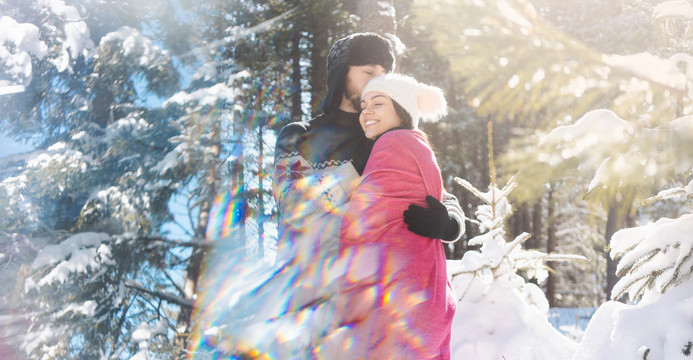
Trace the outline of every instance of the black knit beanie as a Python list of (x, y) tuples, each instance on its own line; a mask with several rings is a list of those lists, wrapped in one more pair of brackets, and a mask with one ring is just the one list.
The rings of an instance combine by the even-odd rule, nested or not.
[(377, 34), (373, 33), (356, 33), (338, 40), (333, 46), (330, 51), (327, 58), (327, 93), (322, 103), (323, 112), (328, 113), (332, 110), (337, 109), (340, 105), (346, 84), (346, 76), (348, 72), (349, 66), (376, 65), (380, 65), (384, 67), (387, 72), (391, 72), (395, 67), (395, 58), (393, 49), (389, 41)]

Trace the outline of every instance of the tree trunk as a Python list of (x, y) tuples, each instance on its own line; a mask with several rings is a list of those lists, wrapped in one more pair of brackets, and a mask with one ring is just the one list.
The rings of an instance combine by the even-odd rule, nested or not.
[(542, 202), (543, 198), (539, 198), (533, 207), (532, 216), (532, 236), (527, 242), (526, 248), (531, 249), (538, 249), (541, 245), (542, 241), (543, 227), (543, 209)]
[(301, 67), (300, 63), (301, 57), (300, 42), (301, 36), (299, 31), (296, 31), (293, 36), (292, 51), (291, 95), (291, 122), (301, 121), (303, 115), (302, 110), (302, 106), (301, 95), (302, 91), (301, 82)]
[(522, 205), (520, 205), (513, 214), (509, 217), (508, 222), (508, 230), (510, 231), (509, 238), (513, 238), (516, 236), (521, 233), (521, 223), (520, 216), (521, 218)]
[[(555, 253), (557, 245), (556, 228), (556, 220), (555, 207), (553, 199), (553, 189), (548, 190), (547, 209), (547, 243), (546, 252), (549, 254)], [(546, 289), (546, 296), (550, 307), (556, 307), (556, 275), (550, 272), (547, 280)], [(554, 262), (547, 262), (547, 266), (552, 267), (554, 266)]]
[(615, 261), (609, 256), (610, 240), (615, 232), (623, 228), (625, 220), (623, 213), (619, 208), (619, 204), (618, 202), (611, 205), (608, 210), (605, 235), (605, 253), (607, 265), (606, 284), (605, 293), (607, 299), (611, 299), (612, 290), (618, 279), (616, 272), (617, 261)]
[(257, 216), (258, 230), (258, 256), (261, 261), (264, 257), (264, 224), (265, 220), (264, 207), (264, 186), (263, 184), (265, 176), (264, 168), (263, 164), (264, 160), (263, 131), (264, 124), (259, 124), (258, 146), (259, 150), (258, 163), (258, 212)]
[[(518, 206), (518, 208), (510, 219), (511, 225), (510, 227), (511, 231), (510, 238), (514, 238), (524, 232), (531, 233), (532, 230), (530, 222), (531, 218), (528, 205), (525, 203), (523, 203)], [(531, 240), (532, 241), (533, 237), (525, 242), (525, 246), (529, 246)]]
[(320, 26), (321, 22), (317, 21), (315, 30), (312, 34), (312, 50), (310, 55), (311, 63), (311, 70), (309, 76), (309, 81), (311, 89), (311, 117), (314, 117), (322, 112), (321, 102), (326, 93), (326, 81), (327, 77), (326, 62), (326, 58), (329, 51), (327, 32)]
[[(209, 171), (207, 180), (207, 197), (200, 203), (197, 225), (194, 232), (193, 241), (201, 241), (205, 238), (209, 217), (217, 191), (218, 186), (217, 182), (216, 167), (220, 160), (221, 150), (221, 126), (220, 121), (213, 121), (212, 128), (210, 134), (212, 140), (211, 147), (211, 157), (208, 165)], [(186, 269), (183, 289), (186, 299), (194, 299), (198, 286), (198, 282), (201, 272), (202, 264), (206, 254), (205, 248), (201, 247), (194, 247)], [(187, 337), (191, 330), (192, 308), (187, 308), (181, 307), (177, 320), (177, 329), (183, 330), (176, 339), (175, 343), (183, 349), (187, 349)]]
[(396, 34), (395, 11), (393, 0), (362, 0), (357, 2), (356, 13), (360, 19), (358, 27), (358, 30), (364, 32), (374, 32), (381, 35)]

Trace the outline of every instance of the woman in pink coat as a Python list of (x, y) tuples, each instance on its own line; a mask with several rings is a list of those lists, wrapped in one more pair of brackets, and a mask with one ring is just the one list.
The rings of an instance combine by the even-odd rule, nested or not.
[(340, 254), (347, 266), (340, 294), (341, 310), (350, 339), (344, 347), (350, 358), (381, 359), (450, 359), (449, 347), (451, 326), (456, 304), (454, 293), (446, 273), (445, 253), (440, 240), (419, 236), (409, 231), (401, 216), (410, 204), (428, 196), (441, 200), (443, 189), (439, 166), (425, 135), (418, 127), (419, 121), (435, 121), (446, 114), (446, 104), (442, 91), (438, 88), (419, 83), (413, 78), (398, 74), (388, 74), (371, 80), (362, 93), (360, 123), (368, 138), (377, 139), (358, 186), (352, 196), (342, 224), (340, 243)]

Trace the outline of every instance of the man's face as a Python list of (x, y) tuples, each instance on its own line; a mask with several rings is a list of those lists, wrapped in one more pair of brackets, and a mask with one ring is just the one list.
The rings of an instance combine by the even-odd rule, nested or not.
[[(387, 73), (384, 67), (380, 65), (364, 65), (362, 66), (350, 66), (346, 78), (346, 86), (344, 95), (350, 106), (353, 107), (353, 112), (360, 112), (361, 93), (365, 86), (372, 78), (383, 75)], [(350, 109), (342, 109), (346, 111)]]

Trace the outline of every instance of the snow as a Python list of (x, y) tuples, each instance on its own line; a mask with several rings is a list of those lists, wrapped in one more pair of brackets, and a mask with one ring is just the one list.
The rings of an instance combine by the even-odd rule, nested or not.
[(64, 31), (63, 50), (69, 52), (70, 58), (73, 60), (81, 56), (88, 58), (92, 56), (95, 51), (88, 27), (84, 21), (77, 8), (65, 4), (64, 0), (43, 0), (38, 3), (46, 7), (54, 14), (64, 21)]
[[(610, 244), (612, 258), (620, 258), (617, 268), (618, 273), (628, 270), (614, 287), (613, 294), (627, 293), (632, 301), (642, 294), (644, 300), (653, 300), (665, 292), (669, 286), (682, 282), (687, 270), (693, 268), (693, 237), (693, 214), (688, 214), (676, 219), (664, 218), (652, 223), (637, 227), (620, 230), (612, 238)], [(654, 280), (650, 279), (652, 274), (659, 274)], [(679, 274), (675, 269), (682, 269)]]
[[(677, 89), (682, 90), (686, 89), (688, 79), (693, 78), (693, 69), (690, 68), (693, 63), (693, 57), (686, 54), (676, 54), (667, 59), (662, 58), (650, 53), (645, 52), (631, 55), (602, 55), (602, 60), (609, 66), (627, 71), (640, 78), (649, 80)], [(678, 64), (682, 62), (687, 63), (688, 73), (683, 73)]]
[(588, 112), (573, 124), (557, 127), (541, 139), (538, 147), (554, 149), (560, 145), (560, 157), (548, 159), (550, 164), (555, 164), (566, 159), (580, 156), (586, 153), (606, 153), (606, 149), (612, 149), (615, 145), (629, 141), (635, 130), (632, 124), (622, 119), (611, 110), (600, 109)]
[(115, 186), (111, 186), (105, 189), (97, 191), (86, 203), (96, 201), (95, 207), (108, 206), (113, 212), (110, 216), (120, 219), (123, 217), (138, 211), (137, 206), (144, 206), (150, 199), (149, 195), (145, 193), (138, 193), (134, 195), (134, 188), (126, 188), (122, 189)]
[(198, 80), (209, 81), (216, 78), (218, 73), (217, 68), (220, 65), (216, 62), (207, 62), (198, 68), (192, 76), (192, 80)]
[[(452, 279), (452, 283), (459, 300), (452, 327), (451, 351), (453, 359), (469, 359), (492, 360), (505, 358), (538, 360), (545, 359), (570, 359), (578, 344), (561, 333), (548, 322), (549, 304), (542, 291), (537, 285), (527, 282), (516, 273), (521, 268), (541, 281), (549, 275), (543, 262), (549, 256), (539, 251), (525, 251), (520, 246), (530, 235), (522, 234), (509, 243), (505, 241), (503, 221), (512, 211), (506, 196), (516, 187), (512, 179), (503, 189), (491, 187), (488, 192), (481, 192), (463, 179), (455, 178), (456, 182), (465, 187), (486, 203), (478, 207), (476, 214), (482, 234), (470, 240), (469, 244), (481, 244), (480, 250), (468, 250), (460, 260), (448, 260), (448, 274)], [(568, 256), (567, 258), (582, 258), (577, 256)]]
[(513, 74), (507, 82), (507, 84), (509, 88), (513, 89), (519, 84), (520, 80), (519, 76), (517, 74)]
[(55, 316), (60, 317), (70, 312), (87, 316), (94, 316), (97, 306), (96, 301), (92, 300), (88, 300), (81, 304), (77, 303), (68, 304), (63, 310)]
[(624, 170), (625, 167), (628, 162), (622, 154), (617, 154), (612, 157), (607, 157), (599, 166), (596, 171), (594, 176), (591, 181), (588, 187), (588, 192), (599, 187), (603, 184), (607, 184), (612, 174), (617, 173)]
[[(27, 85), (31, 82), (32, 76), (32, 68), (31, 57), (32, 55), (39, 59), (43, 59), (47, 53), (47, 46), (44, 42), (40, 40), (38, 27), (32, 24), (24, 23), (18, 23), (13, 18), (3, 15), (0, 19), (0, 68), (5, 75), (0, 80), (0, 87), (19, 85)], [(12, 45), (13, 49), (7, 47), (9, 43)], [(15, 90), (18, 88), (10, 88)]]
[(166, 55), (167, 51), (162, 49), (155, 45), (149, 38), (145, 36), (138, 30), (128, 26), (123, 26), (116, 30), (107, 34), (101, 39), (100, 46), (110, 42), (120, 42), (120, 46), (125, 56), (132, 56), (136, 58), (135, 62), (144, 67), (150, 67), (160, 54)]
[[(617, 272), (621, 277), (612, 290), (614, 299), (627, 294), (631, 303), (608, 302), (599, 307), (582, 335), (578, 330), (572, 337), (580, 342), (572, 359), (610, 359), (615, 358), (680, 359), (689, 358), (684, 353), (693, 336), (692, 310), (693, 306), (693, 286), (691, 280), (693, 265), (693, 214), (687, 214), (675, 219), (664, 218), (641, 226), (619, 230), (610, 240), (610, 256), (617, 261)], [(679, 156), (672, 161), (670, 151), (663, 152), (669, 159), (657, 163), (659, 153), (648, 154), (651, 150), (641, 143), (661, 144), (663, 138), (674, 150), (689, 143), (693, 128), (690, 115), (653, 128), (638, 129), (609, 110), (594, 110), (586, 114), (573, 124), (556, 128), (541, 139), (539, 159), (550, 165), (556, 165), (566, 160), (577, 159), (581, 169), (595, 169), (589, 191), (617, 180), (621, 183), (632, 180), (636, 186), (641, 176), (653, 176), (661, 172), (658, 167), (669, 166), (674, 173), (685, 174), (692, 168), (689, 156)], [(684, 74), (672, 66), (677, 61), (691, 62), (691, 57), (678, 54), (667, 60), (660, 59), (652, 55), (637, 54), (629, 57), (606, 57), (606, 61), (636, 73), (649, 73), (651, 79), (675, 88), (684, 86), (692, 74)], [(661, 199), (691, 195), (693, 181), (686, 185), (660, 191), (658, 195), (645, 201), (646, 205)]]
[(655, 197), (645, 200), (645, 203), (649, 203), (657, 199), (670, 199), (679, 197), (684, 196), (693, 196), (693, 179), (688, 184), (684, 186), (671, 188), (660, 191)]
[[(684, 350), (693, 338), (693, 282), (687, 277), (693, 265), (693, 213), (674, 219), (665, 219), (617, 232), (611, 240), (610, 256), (618, 259), (618, 270), (625, 273), (613, 291), (628, 293), (631, 303), (608, 302), (596, 309), (583, 334), (581, 324), (552, 324), (548, 304), (540, 288), (518, 276), (516, 271), (521, 268), (541, 282), (548, 274), (543, 264), (551, 255), (521, 249), (522, 236), (509, 243), (504, 241), (503, 215), (512, 211), (505, 197), (509, 189), (495, 189), (479, 194), (485, 203), (475, 212), (484, 233), (469, 242), (483, 247), (478, 251), (468, 251), (462, 259), (447, 262), (459, 300), (452, 331), (453, 359), (642, 359), (689, 359)], [(639, 159), (628, 154), (613, 154), (605, 159), (601, 156), (617, 145), (632, 142), (636, 128), (610, 110), (596, 110), (588, 113), (571, 125), (559, 127), (543, 138), (540, 146), (552, 150), (539, 155), (549, 164), (584, 156), (596, 172), (588, 189), (598, 188), (614, 172)], [(112, 262), (107, 233), (80, 233), (40, 250), (31, 267), (43, 276), (25, 281), (25, 290), (63, 282), (74, 274), (95, 271), (104, 264)], [(37, 25), (19, 22), (3, 15), (0, 19), (0, 68), (5, 75), (0, 81), (0, 95), (22, 92), (32, 79), (32, 57), (42, 59), (48, 55), (48, 47), (41, 39)], [(631, 55), (603, 55), (602, 60), (609, 66), (675, 89), (693, 89), (688, 82), (693, 76), (693, 57), (687, 54), (676, 54), (668, 58), (643, 53)], [(70, 61), (80, 56), (89, 57), (95, 53), (89, 30), (78, 9), (60, 0), (40, 0), (41, 4), (63, 21), (61, 55), (52, 61), (59, 71), (69, 70)], [(295, 319), (283, 319), (246, 329), (250, 338), (269, 339), (285, 346), (302, 340), (301, 331), (316, 330), (309, 327), (330, 316), (326, 308), (317, 307), (300, 312)], [(279, 287), (260, 289), (261, 298), (243, 298), (247, 293), (231, 293), (215, 305), (275, 313), (282, 311), (272, 307), (287, 307), (303, 293), (292, 277), (283, 277)], [(101, 45), (117, 40), (126, 56), (134, 56), (141, 66), (150, 66), (163, 51), (136, 29), (125, 26), (103, 37)], [(44, 151), (23, 155), (29, 168), (62, 167), (85, 168), (90, 158), (60, 141)], [(233, 102), (236, 92), (226, 84), (222, 83), (192, 92), (178, 92), (163, 105), (213, 106), (222, 101)], [(133, 359), (149, 359), (149, 340), (166, 331), (167, 324), (142, 322), (133, 332), (130, 339), (140, 347)], [(116, 121), (107, 128), (107, 138), (112, 141), (125, 136), (137, 136), (150, 125), (144, 120), (132, 117)], [(687, 1), (665, 1), (655, 6), (653, 19), (659, 20), (671, 17), (693, 18), (693, 6)], [(162, 174), (176, 167), (188, 150), (188, 144), (182, 142), (151, 169)], [(22, 201), (28, 178), (23, 175), (3, 179), (0, 186), (8, 192), (11, 201)], [(58, 316), (70, 313), (94, 317), (97, 303), (90, 300), (68, 304)], [(114, 186), (96, 194), (95, 198), (131, 206), (130, 196)], [(667, 130), (677, 134), (693, 134), (693, 117), (683, 117), (667, 124)], [(533, 25), (501, 0), (504, 17), (529, 30)], [(659, 198), (693, 195), (693, 180), (686, 185), (661, 191)], [(48, 343), (63, 329), (47, 328), (26, 347), (30, 351), (40, 343)], [(217, 76), (216, 64), (208, 63), (198, 69), (192, 79), (210, 80)], [(261, 264), (256, 272), (247, 267), (237, 273), (269, 281), (271, 270)], [(225, 326), (216, 324), (203, 332), (208, 337), (222, 337)], [(403, 53), (404, 45), (394, 34), (385, 34), (393, 43), (397, 54)], [(545, 78), (544, 69), (538, 69), (531, 78), (535, 84)], [(395, 9), (386, 2), (378, 2), (383, 12), (390, 15)], [(520, 83), (520, 76), (513, 74), (507, 85), (516, 88)], [(88, 133), (82, 132), (73, 136), (73, 140), (88, 140)], [(482, 30), (465, 29), (465, 36), (478, 36)], [(296, 297), (288, 300), (283, 292), (291, 288)], [(504, 67), (508, 64), (507, 58), (499, 58), (499, 64)], [(631, 86), (647, 86), (646, 82), (634, 81)], [(585, 88), (580, 77), (574, 89)], [(268, 21), (256, 29), (262, 30), (273, 23)], [(686, 64), (687, 73), (682, 72), (680, 63)], [(659, 274), (649, 282), (648, 275)], [(563, 258), (580, 259), (566, 254)]]
[[(634, 141), (636, 134), (636, 129), (633, 124), (620, 118), (617, 114), (610, 110), (604, 109), (590, 111), (577, 120), (574, 124), (559, 126), (540, 139), (539, 146), (538, 160), (544, 162), (550, 166), (555, 166), (567, 160), (578, 160), (580, 168), (589, 171), (593, 168), (595, 172), (587, 191), (592, 190), (609, 183), (609, 181), (631, 169), (633, 164), (647, 164), (647, 160), (642, 153), (635, 151), (620, 153), (617, 149)], [(648, 167), (644, 167), (646, 175)]]
[[(84, 273), (90, 270), (95, 271), (103, 261), (108, 261), (110, 256), (110, 250), (101, 244), (110, 238), (108, 234), (100, 233), (79, 233), (71, 236), (59, 244), (55, 245), (48, 245), (41, 250), (32, 264), (32, 269), (39, 269), (51, 266), (56, 265), (50, 272), (39, 280), (38, 286), (50, 285), (56, 282), (62, 283), (68, 279), (71, 274), (76, 273)], [(36, 285), (32, 281), (25, 284), (25, 289), (28, 291)]]
[(23, 174), (15, 177), (10, 177), (3, 179), (0, 183), (0, 187), (4, 188), (10, 200), (10, 204), (23, 203), (26, 199), (22, 193), (23, 190), (27, 188), (28, 179), (26, 175)]
[(106, 131), (105, 138), (108, 142), (112, 142), (122, 138), (134, 138), (141, 137), (144, 131), (152, 126), (147, 121), (131, 113), (130, 116), (123, 118), (117, 120), (107, 126)]
[(163, 159), (151, 168), (151, 170), (163, 175), (170, 169), (174, 169), (179, 163), (185, 161), (185, 157), (188, 152), (188, 144), (184, 142), (178, 145), (171, 151), (166, 154)]
[(23, 85), (9, 85), (7, 86), (0, 86), (0, 95), (4, 95), (22, 92), (26, 89)]
[(69, 22), (65, 24), (65, 32), (66, 38), (63, 44), (64, 48), (69, 51), (70, 55), (73, 60), (81, 56), (88, 58), (93, 52), (93, 43), (91, 40), (89, 30), (85, 22), (79, 21), (81, 22)]
[[(141, 322), (136, 328), (131, 335), (131, 340), (139, 345), (140, 353), (144, 352), (146, 355), (146, 350), (149, 348), (148, 343), (153, 337), (159, 334), (165, 334), (167, 330), (167, 324), (162, 320), (160, 320), (153, 325), (150, 325), (145, 322)], [(134, 358), (138, 358), (136, 354)]]
[(25, 338), (23, 346), (27, 354), (33, 352), (36, 348), (41, 347), (44, 355), (41, 359), (48, 359), (53, 358), (53, 353), (58, 346), (57, 344), (53, 348), (45, 346), (45, 344), (56, 343), (57, 334), (67, 331), (66, 326), (51, 327), (49, 324), (37, 330), (32, 332), (32, 337)]
[[(40, 31), (36, 25), (25, 23), (20, 24), (10, 17), (2, 16), (0, 20), (0, 65), (8, 79), (0, 80), (0, 88), (7, 86), (28, 85), (32, 79), (32, 70), (31, 55), (41, 60), (48, 54), (48, 45), (41, 40)], [(54, 58), (48, 60), (56, 66), (58, 71), (71, 70), (70, 61), (82, 56), (89, 58), (95, 54), (95, 49), (88, 27), (76, 7), (66, 5), (63, 0), (43, 0), (38, 2), (38, 6), (56, 16), (45, 19), (58, 19), (63, 22), (59, 24), (48, 22), (40, 24), (45, 33), (43, 37), (52, 37), (51, 32), (56, 32), (57, 43), (60, 47)], [(24, 91), (17, 87), (11, 87), (11, 92)], [(10, 93), (10, 90), (2, 89), (0, 93)], [(13, 49), (8, 49), (6, 44), (12, 44)], [(62, 31), (58, 31), (59, 27)]]
[(689, 115), (678, 118), (659, 127), (654, 129), (652, 137), (663, 139), (667, 139), (665, 144), (669, 146), (666, 152), (672, 154), (668, 157), (673, 163), (675, 173), (685, 173), (693, 170), (693, 157), (689, 156), (689, 153), (676, 150), (680, 147), (684, 147), (693, 141), (693, 116)]
[(690, 2), (686, 0), (678, 0), (676, 1), (666, 1), (658, 4), (654, 7), (653, 12), (653, 19), (658, 20), (675, 17), (682, 17), (688, 19), (693, 19), (693, 6), (691, 6)]
[[(542, 137), (539, 143), (537, 159), (552, 167), (568, 161), (582, 173), (594, 172), (587, 191), (614, 186), (636, 186), (643, 181), (661, 183), (660, 174), (670, 172), (682, 174), (693, 169), (693, 159), (685, 152), (678, 149), (687, 147), (693, 140), (693, 117), (685, 116), (661, 125), (650, 127), (644, 122), (634, 123), (622, 119), (611, 110), (600, 109), (587, 112), (573, 124), (557, 127), (548, 134)], [(685, 189), (670, 189), (672, 193), (682, 194)], [(663, 151), (651, 151), (656, 146)]]
[(39, 29), (35, 25), (27, 23), (17, 23), (13, 18), (6, 16), (2, 16), (0, 19), (0, 43), (1, 41), (4, 47), (6, 43), (12, 43), (16, 48), (15, 54), (25, 53), (33, 55), (42, 60), (47, 53), (47, 46), (39, 37)]
[(653, 302), (643, 301), (634, 305), (610, 301), (599, 307), (589, 323), (573, 360), (612, 359), (642, 359), (643, 347), (649, 349), (648, 360), (662, 360), (691, 359), (682, 351), (693, 338), (693, 292), (693, 282), (689, 282), (663, 294)]
[[(519, 287), (514, 284), (496, 282), (490, 286), (472, 290), (466, 293), (464, 298), (459, 302), (453, 323), (451, 346), (453, 359), (464, 359), (493, 360), (505, 358), (510, 359), (570, 359), (578, 345), (561, 334), (547, 322), (548, 305), (542, 291), (535, 285), (529, 283)], [(480, 286), (483, 281), (478, 280), (472, 287)], [(542, 300), (538, 302), (531, 301)]]
[(202, 106), (213, 106), (219, 101), (226, 101), (233, 104), (234, 99), (237, 94), (235, 90), (222, 83), (218, 83), (211, 87), (197, 90), (191, 93), (187, 93), (186, 91), (182, 91), (175, 94), (164, 103), (164, 107), (174, 104), (183, 105), (191, 102), (195, 102)]
[(49, 8), (51, 12), (58, 16), (67, 21), (78, 21), (82, 20), (78, 10), (71, 6), (67, 6), (64, 1), (60, 0), (40, 0), (39, 4)]
[(87, 247), (95, 247), (108, 239), (108, 235), (101, 233), (79, 233), (68, 238), (58, 245), (48, 245), (38, 254), (32, 265), (34, 269), (52, 265), (66, 258), (74, 251)]
[(386, 17), (390, 17), (394, 18), (395, 16), (395, 8), (388, 2), (382, 1), (378, 1), (377, 4), (380, 9), (378, 11), (379, 14)]

